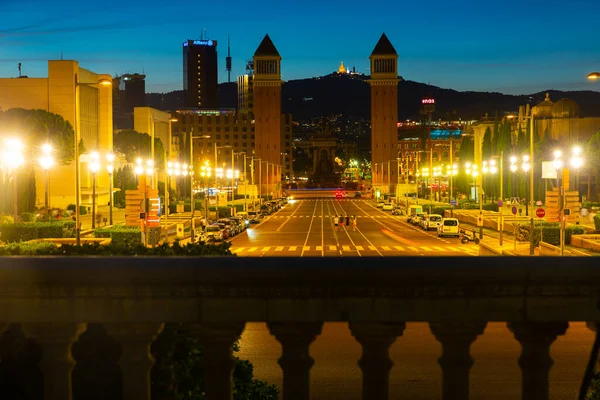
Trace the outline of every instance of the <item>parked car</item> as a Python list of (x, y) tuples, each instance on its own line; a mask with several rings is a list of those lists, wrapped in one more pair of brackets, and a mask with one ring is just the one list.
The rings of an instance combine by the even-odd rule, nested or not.
[(218, 223), (218, 222), (213, 225), (217, 225), (222, 231), (223, 240), (225, 240), (233, 236), (231, 231), (227, 225), (223, 223)]
[(443, 218), (441, 224), (438, 225), (437, 230), (437, 237), (450, 236), (459, 237), (459, 223), (458, 219), (454, 218)]
[(401, 207), (397, 207), (397, 206), (392, 209), (392, 215), (403, 215), (403, 211)]
[(239, 233), (243, 232), (246, 228), (247, 226), (246, 219), (242, 219), (242, 218), (238, 216), (234, 216), (229, 218), (230, 220), (235, 222), (238, 226), (238, 233)]
[(421, 213), (417, 215), (416, 225), (417, 225), (422, 228), (423, 228), (425, 219), (427, 218), (428, 214), (426, 213)]
[(420, 213), (410, 214), (408, 223), (409, 222), (414, 225), (419, 225), (419, 222), (422, 216), (426, 216), (428, 214), (421, 212)]
[(354, 194), (354, 197), (361, 197), (362, 195), (360, 191), (356, 191)]
[(234, 236), (236, 235), (240, 232), (239, 227), (237, 222), (230, 219), (224, 218), (217, 220), (217, 223), (222, 223), (226, 225), (229, 229), (230, 233), (230, 236)]
[(386, 203), (382, 200), (381, 200), (377, 202), (377, 208), (382, 208), (385, 204)]
[(260, 221), (261, 216), (260, 216), (259, 212), (253, 211), (249, 211), (248, 214), (248, 218), (251, 224), (252, 223), (259, 223)]
[(385, 211), (392, 211), (393, 209), (393, 205), (390, 203), (386, 203), (382, 206), (382, 210)]
[(199, 235), (200, 236), (200, 240), (206, 242), (211, 241), (211, 239), (214, 241), (221, 241), (225, 238), (224, 237), (223, 231), (220, 226), (216, 225), (211, 225), (206, 228), (204, 232)]
[(428, 230), (432, 229), (436, 229), (437, 231), (438, 226), (441, 224), (442, 220), (442, 216), (438, 214), (431, 214), (427, 216), (423, 222), (423, 229)]

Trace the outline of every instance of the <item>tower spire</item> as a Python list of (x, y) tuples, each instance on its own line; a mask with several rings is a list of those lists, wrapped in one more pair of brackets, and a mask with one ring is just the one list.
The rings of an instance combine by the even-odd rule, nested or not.
[(228, 53), (226, 59), (226, 68), (228, 75), (228, 82), (231, 82), (231, 76), (232, 62), (232, 58), (230, 52), (230, 36), (228, 33)]

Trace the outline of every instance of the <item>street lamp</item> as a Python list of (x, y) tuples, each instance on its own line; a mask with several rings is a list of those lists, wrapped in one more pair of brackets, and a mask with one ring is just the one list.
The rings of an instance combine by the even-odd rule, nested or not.
[(23, 145), (21, 141), (12, 137), (11, 139), (5, 139), (2, 158), (3, 162), (11, 173), (12, 171), (13, 183), (13, 207), (14, 223), (18, 222), (17, 183), (17, 178), (16, 169), (23, 165), (24, 161), (22, 153), (23, 149)]
[(45, 171), (45, 197), (44, 201), (45, 207), (48, 213), (49, 207), (49, 169), (54, 165), (54, 161), (51, 154), (53, 150), (51, 144), (44, 144), (42, 147), (42, 154), (38, 161), (40, 165)]
[(557, 175), (557, 184), (559, 187), (559, 201), (560, 231), (560, 246), (561, 256), (565, 255), (564, 254), (564, 236), (565, 220), (564, 209), (565, 205), (564, 192), (564, 187), (560, 178), (560, 172), (564, 165), (563, 161), (561, 159), (563, 153), (559, 150), (554, 150), (554, 156), (553, 165), (556, 171)]
[(95, 151), (90, 154), (91, 159), (89, 165), (89, 169), (92, 174), (92, 229), (95, 229), (96, 225), (96, 207), (95, 209), (96, 203), (96, 175), (100, 168), (99, 161), (99, 153)]
[(74, 116), (74, 144), (75, 150), (74, 154), (75, 170), (75, 184), (76, 188), (75, 195), (76, 208), (75, 212), (76, 218), (76, 244), (78, 247), (81, 243), (80, 236), (81, 227), (80, 220), (80, 209), (81, 205), (80, 192), (80, 165), (79, 161), (80, 155), (79, 151), (80, 131), (78, 121), (78, 117), (80, 110), (80, 92), (79, 87), (84, 86), (93, 87), (97, 85), (106, 86), (112, 85), (112, 81), (108, 79), (100, 79), (95, 82), (80, 82), (78, 78), (77, 72), (74, 76), (75, 93), (74, 104), (75, 113)]
[(575, 168), (576, 172), (576, 186), (578, 194), (578, 198), (580, 198), (579, 191), (580, 193), (579, 171), (580, 169), (583, 165), (584, 161), (581, 155), (582, 152), (580, 147), (578, 146), (577, 146), (572, 149), (572, 156), (570, 162), (572, 167)]
[(114, 154), (109, 152), (106, 156), (107, 162), (106, 168), (109, 176), (109, 223), (112, 227), (113, 223), (113, 197), (114, 199), (113, 190), (113, 184), (114, 162), (115, 158)]

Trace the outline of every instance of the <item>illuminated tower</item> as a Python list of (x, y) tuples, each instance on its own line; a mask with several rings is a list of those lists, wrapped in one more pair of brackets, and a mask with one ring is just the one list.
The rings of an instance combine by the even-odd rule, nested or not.
[(384, 32), (369, 58), (370, 60), (371, 78), (369, 82), (371, 89), (371, 151), (372, 173), (372, 184), (374, 188), (391, 185), (388, 190), (392, 193), (398, 179), (396, 169), (398, 134), (397, 130), (398, 112), (398, 80), (397, 66), (398, 54)]
[(254, 169), (261, 172), (261, 194), (279, 192), (281, 182), (281, 155), (282, 151), (281, 134), (281, 73), (280, 66), (282, 58), (268, 35), (266, 35), (255, 52), (254, 57), (253, 97), (254, 101), (255, 135), (255, 157), (262, 160), (260, 169), (257, 164)]

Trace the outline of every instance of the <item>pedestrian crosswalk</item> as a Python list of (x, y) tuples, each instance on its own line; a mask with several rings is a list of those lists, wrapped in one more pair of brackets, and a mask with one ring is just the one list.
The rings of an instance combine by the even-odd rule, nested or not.
[(479, 253), (478, 246), (409, 246), (391, 245), (387, 246), (363, 245), (340, 245), (310, 246), (263, 246), (241, 247), (231, 247), (232, 253), (240, 255), (261, 255), (264, 253), (277, 253), (282, 256), (284, 253), (305, 252), (362, 252), (367, 251), (385, 253), (396, 253), (400, 252), (415, 253), (430, 255), (434, 255), (437, 253), (461, 253), (471, 255), (475, 255)]
[[(290, 215), (284, 216), (278, 215), (274, 215), (267, 218), (272, 219), (276, 219), (297, 218), (334, 218), (340, 215)], [(361, 218), (382, 219), (397, 219), (399, 218), (394, 216), (388, 215), (356, 215), (357, 218)]]

